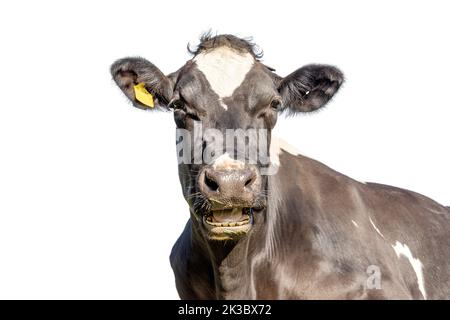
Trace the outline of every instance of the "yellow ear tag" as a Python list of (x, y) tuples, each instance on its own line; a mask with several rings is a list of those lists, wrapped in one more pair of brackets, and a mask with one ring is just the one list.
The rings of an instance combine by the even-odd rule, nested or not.
[(136, 100), (137, 100), (143, 104), (152, 108), (154, 108), (154, 102), (152, 94), (147, 91), (143, 82), (140, 83), (134, 86), (134, 91)]

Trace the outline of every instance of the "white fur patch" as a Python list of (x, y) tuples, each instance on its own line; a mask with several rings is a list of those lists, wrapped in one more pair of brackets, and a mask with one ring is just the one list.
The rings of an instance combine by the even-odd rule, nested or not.
[(397, 257), (403, 256), (407, 258), (409, 261), (415, 272), (417, 279), (419, 289), (423, 295), (424, 299), (427, 299), (424, 283), (423, 270), (423, 265), (419, 259), (418, 258), (414, 258), (410, 249), (406, 244), (403, 244), (398, 241), (397, 240), (395, 246), (391, 245), (396, 253)]
[(380, 236), (384, 238), (384, 236), (374, 223), (371, 218), (369, 218), (370, 222), (375, 230)]
[(217, 158), (214, 162), (212, 166), (214, 170), (224, 170), (243, 169), (245, 165), (242, 161), (240, 161), (236, 160), (230, 157), (228, 153), (225, 153)]
[(270, 160), (271, 164), (279, 167), (280, 165), (279, 156), (283, 150), (293, 155), (300, 155), (301, 153), (294, 147), (289, 144), (285, 141), (279, 138), (272, 137), (271, 141), (270, 150)]
[(441, 210), (442, 211), (438, 211), (432, 208), (428, 208), (428, 212), (429, 211), (435, 214), (444, 215), (446, 215), (450, 212), (446, 211), (443, 207)]
[[(205, 76), (211, 87), (220, 98), (231, 97), (235, 89), (239, 87), (245, 78), (246, 75), (252, 67), (255, 60), (249, 52), (242, 53), (228, 47), (222, 46), (209, 51), (206, 51), (199, 54), (194, 58), (198, 68)], [(226, 104), (221, 101), (221, 106), (227, 109)]]

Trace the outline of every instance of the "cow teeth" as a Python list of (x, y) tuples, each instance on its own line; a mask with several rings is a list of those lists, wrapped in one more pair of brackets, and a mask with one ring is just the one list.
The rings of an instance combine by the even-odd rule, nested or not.
[(212, 219), (208, 219), (207, 217), (206, 221), (207, 219), (208, 224), (219, 227), (232, 227), (241, 226), (249, 223), (250, 220), (248, 219), (242, 221), (236, 222), (229, 222), (221, 223), (213, 222)]
[(210, 225), (212, 226), (219, 227), (236, 227), (245, 225), (250, 223), (251, 217), (250, 215), (251, 211), (250, 209), (244, 208), (242, 212), (244, 214), (242, 215), (247, 215), (247, 217), (243, 216), (240, 218), (244, 220), (241, 220), (220, 222), (215, 219), (214, 215), (210, 215), (205, 218), (205, 222)]
[(242, 226), (240, 225), (248, 224), (249, 223), (249, 219), (247, 219), (236, 223), (237, 226)]

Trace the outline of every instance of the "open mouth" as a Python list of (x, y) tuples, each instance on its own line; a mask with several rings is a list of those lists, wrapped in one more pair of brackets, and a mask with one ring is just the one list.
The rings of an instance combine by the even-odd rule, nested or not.
[(236, 227), (244, 225), (251, 223), (253, 217), (251, 208), (233, 208), (231, 209), (219, 210), (215, 210), (211, 211), (209, 215), (205, 216), (204, 222), (212, 226), (221, 227)]
[(220, 240), (234, 238), (241, 236), (249, 230), (253, 222), (253, 212), (252, 208), (230, 208), (232, 209), (213, 210), (203, 217), (204, 226), (209, 230), (209, 236), (214, 239)]

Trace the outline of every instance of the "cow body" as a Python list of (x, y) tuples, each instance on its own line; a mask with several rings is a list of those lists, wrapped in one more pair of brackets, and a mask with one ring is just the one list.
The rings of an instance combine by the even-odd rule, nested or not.
[(306, 65), (283, 77), (260, 61), (262, 55), (250, 41), (230, 35), (205, 35), (191, 58), (178, 70), (166, 75), (152, 63), (142, 58), (126, 58), (118, 60), (111, 66), (111, 73), (118, 86), (137, 108), (155, 110), (172, 110), (177, 132), (178, 171), (184, 197), (190, 208), (190, 219), (172, 251), (171, 260), (180, 297), (188, 299), (382, 299), (429, 299), (450, 298), (450, 237), (449, 209), (419, 194), (392, 187), (355, 181), (275, 141), (271, 135), (280, 113), (292, 114), (314, 112), (327, 104), (340, 88), (344, 80), (343, 73), (335, 66), (316, 64)]
[[(257, 226), (243, 239), (237, 243), (217, 244), (208, 242), (189, 219), (185, 229), (172, 250), (171, 261), (180, 297), (187, 299), (444, 299), (450, 298), (450, 211), (445, 207), (417, 193), (393, 187), (371, 183), (361, 183), (339, 173), (316, 161), (303, 156), (282, 151), (279, 157), (279, 169), (277, 174), (269, 177), (269, 204), (261, 214), (264, 219), (257, 219)], [(371, 288), (368, 282), (370, 265), (380, 269), (380, 288)]]

